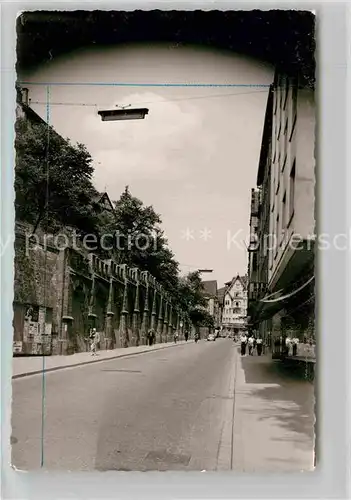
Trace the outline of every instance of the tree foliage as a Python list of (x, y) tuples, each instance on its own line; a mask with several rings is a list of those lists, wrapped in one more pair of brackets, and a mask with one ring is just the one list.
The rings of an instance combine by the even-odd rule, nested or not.
[(195, 271), (182, 278), (179, 279), (177, 292), (177, 300), (182, 306), (183, 310), (187, 311), (188, 316), (191, 322), (196, 326), (205, 326), (214, 327), (214, 320), (213, 318), (206, 309), (207, 301), (204, 294), (204, 290), (200, 272), (199, 271)]
[(44, 123), (29, 123), (25, 118), (20, 118), (16, 124), (16, 138), (15, 142), (16, 154), (15, 183), (16, 201), (16, 218), (33, 223), (35, 230), (40, 224), (52, 231), (58, 230), (61, 226), (70, 225), (76, 227), (85, 232), (91, 232), (96, 230), (96, 219), (92, 205), (94, 197), (97, 193), (91, 181), (93, 170), (92, 159), (84, 144), (72, 145), (68, 139), (64, 139)]
[(128, 265), (138, 267), (142, 270), (148, 271), (169, 291), (173, 290), (178, 284), (178, 263), (175, 259), (173, 253), (168, 246), (168, 243), (160, 226), (162, 222), (159, 214), (157, 214), (152, 206), (144, 206), (141, 200), (133, 196), (130, 192), (127, 186), (119, 199), (114, 203), (115, 207), (114, 217), (109, 226), (108, 230), (116, 235), (116, 246), (118, 249), (118, 259), (122, 262)]

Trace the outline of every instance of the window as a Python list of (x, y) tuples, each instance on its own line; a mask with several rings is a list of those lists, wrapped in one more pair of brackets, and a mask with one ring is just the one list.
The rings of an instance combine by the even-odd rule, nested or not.
[(286, 191), (285, 191), (283, 196), (282, 203), (282, 227), (284, 228), (286, 224)]
[(256, 270), (257, 272), (257, 255), (256, 251), (253, 255), (253, 263), (252, 265), (254, 273)]
[(275, 255), (277, 254), (278, 250), (278, 246), (277, 242), (279, 241), (280, 235), (280, 221), (279, 212), (276, 218), (276, 230), (275, 235), (276, 237), (274, 242), (275, 250)]
[(269, 252), (269, 270), (272, 270), (273, 266), (273, 257), (272, 252)]
[(295, 191), (295, 185), (296, 165), (296, 161), (295, 159), (290, 173), (289, 186), (289, 226), (294, 213)]
[(283, 138), (282, 136), (279, 142), (279, 151), (278, 155), (277, 170), (277, 177), (279, 178), (280, 171), (283, 157), (283, 153), (282, 149), (283, 145)]
[(282, 170), (283, 172), (287, 161), (288, 147), (289, 142), (288, 135), (288, 117), (286, 120), (284, 131), (284, 158), (283, 163)]
[(278, 177), (278, 180), (276, 189), (276, 193), (274, 194), (278, 194), (280, 186), (280, 177)]
[(283, 105), (284, 109), (286, 109), (287, 99), (288, 101), (289, 89), (289, 80), (287, 76), (285, 79), (285, 88), (284, 101)]
[(297, 117), (296, 113), (293, 117), (292, 127), (289, 139), (290, 143), (292, 140), (295, 129), (296, 121)]
[(280, 109), (282, 106), (283, 100), (284, 84), (285, 84), (283, 76), (282, 78), (281, 76), (279, 86), (280, 90), (279, 92), (280, 96), (279, 103)]
[(291, 143), (292, 138), (295, 128), (297, 116), (297, 86), (295, 82), (292, 88), (292, 123), (290, 135), (289, 139)]
[(286, 191), (285, 191), (283, 196), (282, 203), (282, 225), (280, 237), (280, 245), (282, 245), (284, 237), (286, 222)]
[(280, 139), (281, 127), (281, 116), (279, 116), (279, 120), (278, 129), (277, 137), (278, 141)]

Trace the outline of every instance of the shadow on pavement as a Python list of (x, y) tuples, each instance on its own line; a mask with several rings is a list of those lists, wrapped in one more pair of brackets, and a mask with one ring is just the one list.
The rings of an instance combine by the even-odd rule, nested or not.
[[(245, 381), (249, 384), (257, 384), (257, 388), (250, 388), (250, 397), (256, 398), (268, 402), (265, 406), (265, 410), (261, 412), (260, 420), (269, 419), (273, 418), (285, 429), (313, 439), (314, 434), (315, 410), (315, 401), (314, 386), (304, 376), (303, 371), (297, 366), (287, 366), (278, 361), (274, 361), (268, 356), (256, 357), (258, 356), (249, 356), (241, 358), (241, 362), (245, 373)], [(264, 386), (267, 384), (275, 384), (275, 387), (269, 386)], [(286, 441), (288, 437), (285, 437), (281, 440)]]
[(306, 375), (306, 366), (299, 363), (286, 363), (279, 360), (272, 360), (271, 355), (257, 356), (256, 354), (252, 356), (240, 356), (242, 365), (245, 372), (245, 379), (247, 383), (268, 384), (287, 384), (299, 381), (311, 384), (310, 380)]

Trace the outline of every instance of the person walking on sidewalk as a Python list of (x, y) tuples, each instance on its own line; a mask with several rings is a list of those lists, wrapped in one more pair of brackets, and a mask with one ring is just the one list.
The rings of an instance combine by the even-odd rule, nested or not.
[(154, 335), (154, 330), (152, 329), (150, 329), (148, 333), (148, 345), (151, 346), (153, 345), (154, 341), (155, 333)]
[(176, 345), (178, 338), (178, 334), (176, 331), (174, 334), (174, 342)]
[(250, 336), (248, 340), (248, 344), (249, 354), (251, 356), (253, 355), (254, 341), (254, 337), (252, 336)]
[(247, 338), (245, 334), (242, 334), (240, 338), (241, 346), (241, 355), (244, 356), (245, 356), (246, 352)]
[(189, 333), (186, 329), (184, 336), (186, 343), (188, 341)]
[(299, 339), (297, 338), (293, 338), (292, 341), (292, 356), (296, 356), (297, 354), (297, 348), (299, 343)]
[(259, 335), (256, 340), (257, 351), (257, 355), (260, 356), (262, 355), (263, 343), (262, 337), (261, 339)]
[(93, 328), (91, 331), (90, 335), (91, 345), (91, 354), (92, 356), (97, 355), (97, 347), (100, 340), (100, 336), (98, 332), (97, 333), (96, 328)]

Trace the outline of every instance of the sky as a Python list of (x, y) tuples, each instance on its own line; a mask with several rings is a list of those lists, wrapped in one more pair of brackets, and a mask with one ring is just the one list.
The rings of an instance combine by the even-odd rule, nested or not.
[[(260, 61), (227, 52), (179, 45), (147, 45), (143, 44), (103, 48), (95, 47), (77, 51), (52, 61), (33, 72), (19, 75), (19, 80), (31, 82), (28, 86), (32, 108), (46, 120), (49, 112), (49, 120), (58, 133), (72, 141), (84, 143), (92, 156), (95, 168), (94, 183), (99, 191), (107, 191), (112, 201), (119, 198), (125, 186), (146, 205), (152, 205), (162, 219), (162, 227), (183, 273), (205, 268), (214, 270), (211, 274), (204, 275), (204, 279), (216, 279), (220, 287), (238, 273), (244, 275), (247, 271), (247, 253), (245, 244), (248, 240), (251, 188), (255, 187), (268, 89), (249, 85), (267, 85), (273, 81), (273, 68)], [(129, 104), (133, 107), (148, 107), (149, 113), (144, 120), (102, 122), (96, 111)], [(60, 83), (97, 83), (109, 84), (113, 82), (144, 84), (176, 83), (181, 84), (238, 84), (238, 87), (193, 87), (82, 85), (56, 85)], [(56, 82), (50, 88), (50, 105), (47, 110), (47, 91), (45, 86), (34, 85), (33, 82)]]

